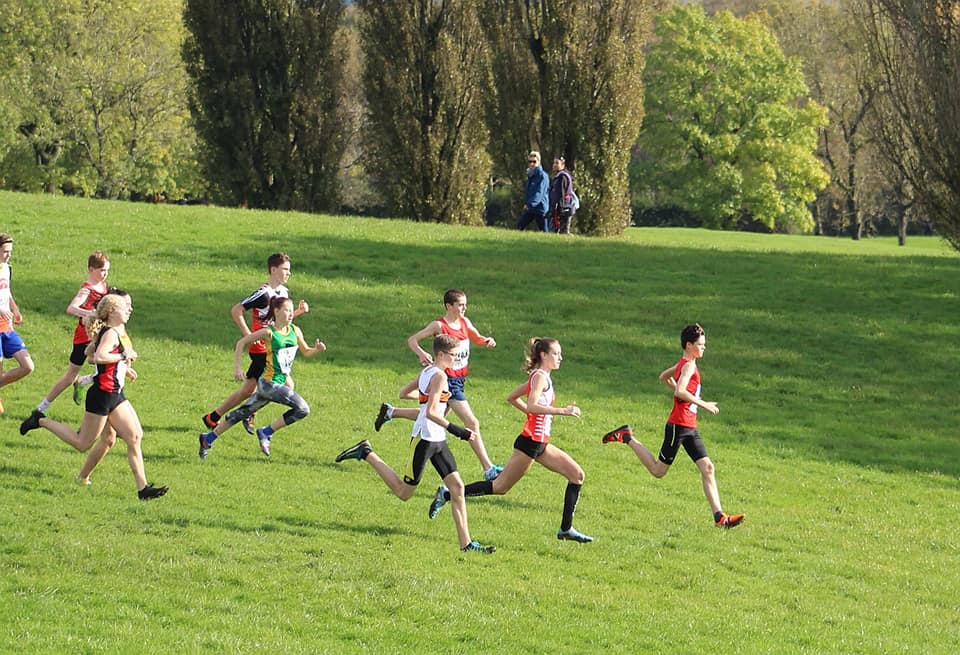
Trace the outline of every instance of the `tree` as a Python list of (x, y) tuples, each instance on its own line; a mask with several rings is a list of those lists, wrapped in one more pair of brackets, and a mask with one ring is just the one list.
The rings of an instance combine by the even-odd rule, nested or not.
[(367, 143), (368, 164), (389, 208), (396, 213), (422, 221), (479, 225), (483, 223), (484, 191), (491, 164), (486, 149), (488, 136), (483, 119), (483, 93), (489, 88), (486, 49), (473, 3), (450, 0), (412, 0), (408, 2), (383, 2), (379, 0), (361, 0), (357, 3), (362, 13), (361, 34), (365, 63), (363, 82), (368, 108), (369, 132)]
[[(523, 191), (526, 181), (526, 162), (528, 151), (544, 148), (540, 132), (541, 118), (541, 85), (531, 48), (534, 42), (529, 32), (532, 27), (527, 18), (527, 3), (510, 0), (483, 0), (477, 4), (481, 22), (490, 45), (489, 60), (493, 83), (489, 92), (484, 95), (486, 120), (489, 132), (488, 150), (491, 156), (494, 177), (500, 180), (509, 180), (510, 186), (521, 191), (513, 194), (512, 215), (517, 216), (524, 201)], [(549, 152), (543, 152), (543, 157), (549, 162)]]
[(760, 9), (760, 5), (766, 0), (681, 0), (680, 4), (698, 4), (702, 6), (707, 14), (710, 15), (723, 11), (727, 11), (739, 17), (743, 17)]
[(338, 208), (338, 172), (344, 148), (345, 131), (340, 110), (345, 50), (338, 41), (337, 30), (343, 10), (343, 0), (186, 0), (184, 19), (190, 35), (184, 47), (184, 59), (193, 83), (192, 109), (201, 141), (201, 152), (206, 174), (221, 200), (234, 204), (245, 203), (252, 207), (313, 211)]
[[(864, 184), (876, 166), (871, 140), (871, 127), (874, 121), (880, 81), (869, 59), (857, 18), (851, 11), (850, 2), (827, 3), (815, 1), (801, 2), (778, 0), (767, 3), (767, 10), (772, 17), (772, 27), (778, 35), (785, 52), (802, 60), (806, 78), (812, 97), (827, 109), (829, 123), (820, 128), (817, 154), (826, 165), (831, 177), (825, 195), (837, 198), (843, 225), (853, 239), (859, 239), (864, 231), (860, 198), (883, 192)], [(824, 216), (817, 216), (818, 223), (824, 222)], [(879, 183), (881, 176), (872, 176)]]
[[(902, 174), (919, 204), (932, 220), (937, 231), (955, 248), (960, 250), (960, 169), (960, 122), (957, 117), (960, 106), (960, 0), (862, 0), (862, 24), (872, 59), (882, 74), (883, 86), (883, 109), (897, 120), (878, 134), (881, 149), (888, 154), (887, 160), (899, 162), (898, 172)], [(908, 157), (894, 157), (899, 148)]]
[(739, 19), (724, 11), (709, 19), (700, 7), (677, 7), (657, 18), (655, 32), (659, 38), (651, 48), (646, 73), (646, 112), (640, 144), (644, 160), (640, 178), (645, 189), (663, 206), (674, 206), (699, 216), (709, 227), (730, 228), (744, 222), (758, 222), (770, 229), (809, 231), (813, 224), (807, 205), (828, 179), (813, 154), (817, 144), (817, 129), (826, 124), (823, 108), (806, 98), (807, 92), (799, 62), (785, 57), (772, 33), (756, 18)]
[(181, 0), (163, 0), (145, 5), (133, 0), (86, 2), (79, 0), (28, 0), (0, 5), (0, 49), (12, 53), (4, 79), (10, 94), (3, 105), (16, 117), (17, 140), (3, 163), (7, 185), (17, 188), (54, 190), (60, 188), (111, 199), (165, 191), (174, 193), (196, 182), (191, 172), (193, 138), (185, 102), (185, 78), (178, 54), (184, 31), (180, 19)]
[(643, 82), (644, 50), (655, 10), (663, 4), (656, 0), (542, 0), (483, 0), (480, 4), (486, 32), (490, 35), (498, 110), (489, 111), (497, 170), (506, 174), (522, 187), (523, 157), (530, 148), (539, 148), (547, 159), (562, 154), (573, 172), (583, 203), (576, 222), (581, 233), (600, 236), (618, 234), (631, 222), (627, 169), (631, 147), (638, 135), (643, 113)]

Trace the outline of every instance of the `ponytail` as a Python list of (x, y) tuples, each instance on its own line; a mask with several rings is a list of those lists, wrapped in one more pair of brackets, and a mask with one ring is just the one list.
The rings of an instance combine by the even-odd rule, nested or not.
[(540, 366), (541, 360), (543, 354), (549, 352), (551, 347), (558, 341), (552, 338), (534, 337), (528, 340), (524, 363), (521, 369), (528, 374)]

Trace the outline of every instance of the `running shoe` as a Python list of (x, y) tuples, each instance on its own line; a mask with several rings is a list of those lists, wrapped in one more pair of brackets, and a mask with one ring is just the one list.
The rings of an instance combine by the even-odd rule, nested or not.
[(447, 501), (444, 494), (449, 490), (444, 485), (438, 486), (438, 488), (432, 501), (428, 511), (428, 516), (431, 520), (435, 518)]
[(210, 431), (217, 427), (219, 421), (214, 421), (209, 413), (202, 416), (202, 421), (205, 427), (207, 427)]
[(605, 434), (602, 438), (602, 443), (606, 444), (614, 442), (624, 442), (625, 437), (632, 437), (633, 435), (632, 427), (629, 425), (623, 425)]
[(344, 450), (335, 457), (335, 462), (340, 462), (349, 459), (364, 460), (372, 451), (372, 447), (368, 440), (363, 440)]
[(580, 543), (588, 543), (594, 541), (593, 537), (583, 534), (571, 526), (571, 528), (567, 530), (559, 530), (556, 537), (560, 540), (571, 540)]
[(209, 450), (213, 445), (207, 441), (207, 433), (200, 433), (199, 438), (199, 450), (198, 454), (200, 459), (202, 460), (206, 459)]
[(40, 428), (39, 421), (40, 419), (45, 417), (45, 414), (37, 409), (34, 409), (31, 413), (20, 425), (19, 430), (21, 435), (26, 435), (28, 431)]
[(142, 500), (148, 500), (161, 497), (168, 492), (168, 486), (155, 487), (153, 484), (149, 484), (138, 492), (138, 498)]
[(73, 383), (73, 390), (72, 394), (73, 402), (78, 406), (82, 404), (82, 388), (77, 379)]
[(383, 403), (380, 407), (379, 411), (374, 423), (375, 431), (379, 432), (382, 426), (387, 422), (393, 420), (387, 415), (393, 408), (389, 403)]
[(461, 548), (461, 552), (478, 552), (486, 554), (490, 554), (496, 552), (496, 547), (491, 545), (489, 546), (483, 546), (478, 541), (474, 540)]
[(247, 433), (251, 435), (258, 434), (254, 424), (254, 414), (242, 420), (243, 426)]
[(78, 484), (86, 486), (90, 486), (92, 483), (89, 477), (83, 478), (78, 475), (75, 480), (77, 484)]
[(256, 435), (258, 439), (261, 452), (268, 457), (270, 457), (270, 437), (264, 435), (261, 428), (255, 430)]
[(734, 528), (745, 520), (745, 515), (741, 514), (729, 515), (725, 513), (722, 513), (720, 519), (715, 522), (715, 526), (723, 528)]
[(497, 465), (493, 465), (485, 471), (483, 476), (485, 481), (491, 481), (497, 478), (501, 474), (503, 470), (503, 466)]

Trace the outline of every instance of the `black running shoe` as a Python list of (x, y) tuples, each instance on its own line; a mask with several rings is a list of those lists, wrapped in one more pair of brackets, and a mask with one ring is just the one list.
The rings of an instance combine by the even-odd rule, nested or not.
[(39, 421), (41, 418), (45, 418), (45, 414), (37, 409), (34, 409), (31, 413), (29, 417), (22, 422), (19, 429), (21, 435), (26, 435), (28, 431), (40, 428)]
[(364, 460), (372, 451), (372, 447), (368, 440), (364, 440), (344, 450), (335, 457), (335, 462), (340, 462), (349, 459)]
[(168, 486), (155, 487), (153, 484), (149, 484), (138, 492), (138, 498), (141, 500), (148, 500), (161, 497), (168, 492)]
[(388, 412), (393, 408), (389, 403), (382, 403), (374, 423), (375, 431), (379, 431), (384, 424), (392, 419), (388, 416)]

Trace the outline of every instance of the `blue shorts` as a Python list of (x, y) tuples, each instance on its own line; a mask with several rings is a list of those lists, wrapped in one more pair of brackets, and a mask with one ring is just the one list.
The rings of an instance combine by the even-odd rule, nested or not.
[(458, 377), (452, 376), (448, 376), (448, 389), (450, 393), (449, 400), (462, 401), (467, 401), (464, 391), (465, 383), (465, 376)]
[(26, 350), (26, 346), (19, 335), (16, 331), (12, 331), (0, 333), (0, 354), (2, 354), (2, 358), (9, 358), (22, 350)]

